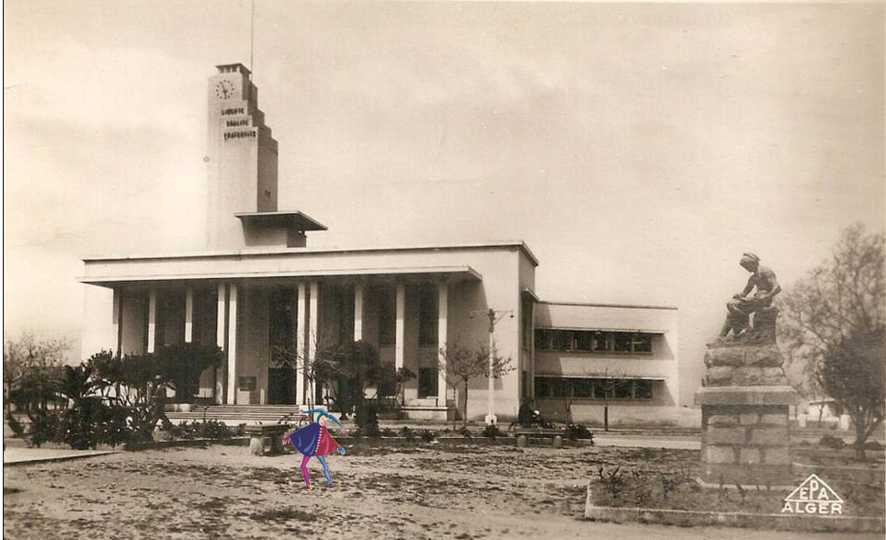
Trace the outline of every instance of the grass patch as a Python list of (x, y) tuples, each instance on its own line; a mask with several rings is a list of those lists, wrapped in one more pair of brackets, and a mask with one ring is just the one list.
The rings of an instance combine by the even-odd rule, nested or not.
[(286, 508), (284, 509), (271, 509), (259, 512), (252, 513), (249, 517), (255, 521), (270, 521), (278, 523), (291, 521), (312, 522), (317, 519), (314, 514), (295, 508)]

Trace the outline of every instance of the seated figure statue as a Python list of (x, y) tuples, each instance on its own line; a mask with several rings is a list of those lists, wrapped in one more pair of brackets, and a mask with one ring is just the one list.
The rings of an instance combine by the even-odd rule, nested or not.
[[(740, 338), (750, 330), (750, 316), (754, 314), (754, 326), (757, 328), (761, 313), (774, 310), (771, 306), (773, 299), (781, 290), (774, 272), (767, 267), (760, 265), (760, 258), (752, 253), (744, 253), (739, 263), (743, 268), (752, 273), (743, 291), (733, 296), (732, 300), (727, 303), (727, 316), (720, 334), (720, 338), (726, 338), (732, 332), (734, 338)], [(774, 317), (771, 323), (774, 328)]]

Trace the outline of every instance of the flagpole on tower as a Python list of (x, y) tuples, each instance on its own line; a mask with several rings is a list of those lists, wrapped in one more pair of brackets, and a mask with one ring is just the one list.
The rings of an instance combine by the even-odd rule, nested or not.
[(250, 30), (250, 63), (249, 67), (251, 73), (254, 69), (254, 30), (255, 8), (255, 0), (251, 0), (251, 7)]

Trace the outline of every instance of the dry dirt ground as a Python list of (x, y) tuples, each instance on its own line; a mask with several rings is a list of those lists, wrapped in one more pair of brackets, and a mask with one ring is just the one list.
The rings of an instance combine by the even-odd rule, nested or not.
[(464, 444), (453, 447), (355, 448), (346, 456), (329, 458), (335, 485), (329, 489), (323, 484), (318, 462), (312, 461), (313, 490), (306, 490), (296, 470), (301, 456), (258, 457), (249, 455), (245, 447), (216, 445), (205, 448), (177, 448), (122, 453), (83, 460), (4, 468), (4, 538), (93, 538), (372, 538), (383, 539), (458, 538), (576, 538), (597, 536), (627, 538), (801, 538), (805, 535), (722, 529), (692, 529), (595, 523), (582, 520), (587, 477), (601, 464), (638, 463), (666, 470), (698, 461), (698, 452), (681, 450), (655, 451), (640, 449), (587, 447), (566, 449), (494, 447)]

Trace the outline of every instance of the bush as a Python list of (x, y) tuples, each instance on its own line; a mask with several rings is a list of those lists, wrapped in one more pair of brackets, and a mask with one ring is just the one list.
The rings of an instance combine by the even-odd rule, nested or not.
[(839, 437), (828, 435), (823, 435), (818, 444), (824, 447), (834, 449), (843, 449), (846, 445), (845, 441)]
[(59, 434), (60, 428), (59, 415), (55, 412), (39, 411), (32, 417), (30, 437), (31, 439), (31, 444), (39, 448), (43, 444), (47, 442), (55, 442), (59, 440)]
[(493, 424), (488, 424), (490, 425), (485, 426), (482, 432), (482, 436), (490, 439), (494, 439), (499, 436), (505, 436), (505, 433), (500, 430), (497, 425)]
[(873, 440), (871, 441), (866, 442), (864, 446), (865, 450), (883, 450), (884, 446), (877, 441)]
[(225, 423), (211, 418), (210, 420), (201, 422), (195, 421), (193, 423), (183, 422), (181, 424), (168, 426), (168, 431), (173, 439), (187, 440), (198, 439), (209, 439), (216, 440), (233, 438), (236, 430), (230, 429)]
[(460, 434), (465, 438), (472, 438), (473, 434), (467, 427), (463, 427), (455, 431)]
[(59, 416), (58, 434), (60, 439), (74, 449), (82, 450), (87, 449), (95, 449), (100, 441), (107, 407), (102, 401), (100, 397), (84, 398), (74, 407), (62, 411)]
[(407, 426), (403, 426), (399, 431), (399, 435), (409, 441), (414, 441), (416, 437), (416, 432)]
[(115, 447), (129, 441), (131, 433), (126, 421), (129, 416), (129, 410), (125, 407), (119, 405), (111, 404), (100, 409), (98, 418), (96, 420), (97, 431), (96, 429), (97, 440), (99, 444), (105, 444)]
[(7, 423), (12, 431), (16, 437), (21, 437), (25, 435), (25, 428), (13, 414), (9, 413), (7, 416)]
[(565, 435), (567, 439), (574, 441), (580, 439), (588, 439), (593, 440), (593, 435), (590, 429), (588, 429), (584, 424), (568, 424), (565, 429)]
[(223, 422), (214, 419), (204, 422), (199, 425), (198, 433), (199, 437), (219, 440), (220, 439), (230, 439), (235, 435), (235, 431), (230, 428)]
[(436, 438), (434, 433), (427, 429), (422, 429), (419, 433), (421, 440), (426, 443), (431, 443)]

